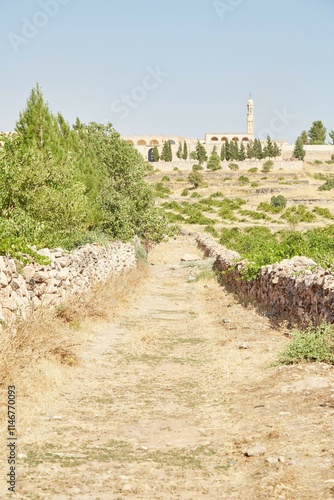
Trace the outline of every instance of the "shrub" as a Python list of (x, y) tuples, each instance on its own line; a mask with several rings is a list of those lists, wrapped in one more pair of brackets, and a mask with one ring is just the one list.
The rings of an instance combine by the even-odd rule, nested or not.
[(321, 191), (326, 191), (330, 190), (334, 188), (334, 180), (333, 178), (331, 179), (327, 179), (327, 180), (324, 185), (319, 186), (318, 190)]
[(238, 182), (242, 185), (245, 185), (249, 183), (250, 181), (248, 177), (243, 175), (238, 178)]
[(285, 208), (287, 204), (287, 199), (282, 195), (276, 195), (278, 196), (273, 196), (271, 199), (271, 205), (274, 207), (280, 207)]
[(170, 189), (161, 182), (157, 182), (154, 187), (155, 187), (155, 195), (160, 198), (167, 198), (170, 193), (171, 193)]
[(217, 230), (211, 225), (207, 225), (206, 227), (205, 225), (204, 231), (212, 235), (213, 237), (218, 238), (219, 234)]
[(274, 162), (272, 160), (268, 160), (263, 164), (262, 171), (263, 173), (267, 173), (270, 172), (270, 171), (273, 167), (274, 166)]
[(318, 327), (310, 326), (303, 331), (294, 330), (292, 333), (292, 340), (286, 347), (283, 352), (279, 354), (278, 361), (283, 364), (290, 364), (312, 362), (322, 362), (330, 364), (334, 364), (334, 329), (333, 325), (323, 323)]
[(316, 159), (313, 163), (316, 165), (320, 165), (323, 164), (323, 161), (317, 160)]
[(186, 188), (182, 191), (181, 196), (188, 196), (189, 194), (189, 190), (190, 189)]
[(203, 175), (199, 172), (194, 171), (190, 173), (188, 177), (188, 181), (196, 188), (200, 186), (199, 185), (203, 183)]
[(178, 167), (174, 167), (173, 170), (174, 171), (179, 172), (180, 171)]
[(199, 164), (195, 164), (194, 166), (193, 164), (192, 170), (195, 171), (203, 171), (203, 166)]
[(255, 188), (253, 187), (258, 187), (259, 185), (260, 184), (256, 182), (252, 182), (251, 185), (251, 187)]
[(251, 173), (257, 173), (258, 172), (258, 168), (257, 167), (253, 167), (249, 169), (248, 172)]
[(200, 193), (194, 192), (191, 194), (191, 198), (200, 198), (203, 196), (199, 194)]
[(316, 219), (316, 215), (312, 213), (307, 209), (305, 205), (301, 204), (301, 205), (291, 207), (288, 209), (286, 211), (282, 216), (281, 214), (281, 219), (285, 219), (288, 222), (292, 224), (297, 224), (303, 222), (314, 222)]
[(270, 220), (270, 219), (266, 214), (259, 212), (248, 210), (240, 210), (239, 213), (244, 216), (248, 217), (255, 220)]
[(239, 168), (238, 164), (234, 163), (229, 163), (228, 168), (232, 171), (238, 171), (239, 169)]
[(187, 180), (185, 178), (181, 177), (179, 178), (178, 179), (177, 177), (176, 182), (184, 182)]
[(257, 208), (257, 210), (265, 212), (268, 212), (272, 214), (277, 214), (283, 211), (284, 206), (273, 206), (273, 205), (266, 202), (261, 202)]
[(314, 213), (322, 217), (329, 219), (334, 220), (334, 215), (330, 212), (328, 208), (316, 207), (313, 210)]
[(167, 176), (163, 176), (162, 181), (163, 182), (169, 182), (170, 180), (171, 179)]

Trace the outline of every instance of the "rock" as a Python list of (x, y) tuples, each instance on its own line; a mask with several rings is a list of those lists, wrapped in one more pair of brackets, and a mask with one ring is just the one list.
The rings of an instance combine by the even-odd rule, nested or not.
[(0, 283), (1, 287), (5, 287), (7, 286), (9, 282), (7, 277), (5, 273), (2, 270), (0, 273)]
[(19, 459), (26, 459), (27, 457), (28, 456), (24, 453), (18, 453), (18, 455), (17, 455)]
[(300, 392), (313, 390), (317, 390), (329, 387), (333, 384), (327, 378), (321, 377), (311, 377), (304, 380), (297, 381), (289, 385), (285, 386), (281, 389), (283, 393), (290, 393), (288, 392), (296, 393)]
[(279, 460), (278, 458), (272, 457), (268, 457), (264, 460), (267, 462), (271, 465), (277, 464)]
[(197, 261), (202, 260), (202, 258), (196, 255), (188, 254), (187, 252), (181, 259), (182, 262), (186, 262)]
[(256, 444), (256, 445), (243, 451), (244, 455), (248, 457), (255, 457), (259, 456), (264, 455), (266, 451), (266, 447), (265, 446), (260, 444)]
[(34, 279), (36, 283), (42, 283), (47, 281), (49, 277), (48, 272), (38, 271), (34, 273), (33, 279)]
[(249, 349), (249, 344), (246, 342), (245, 342), (239, 346), (239, 349)]

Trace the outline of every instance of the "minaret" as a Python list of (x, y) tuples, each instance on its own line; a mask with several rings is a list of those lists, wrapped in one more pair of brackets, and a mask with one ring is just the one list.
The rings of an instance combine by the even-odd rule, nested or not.
[(251, 94), (250, 95), (250, 99), (248, 100), (247, 111), (247, 133), (253, 136), (254, 134), (254, 102), (253, 102)]

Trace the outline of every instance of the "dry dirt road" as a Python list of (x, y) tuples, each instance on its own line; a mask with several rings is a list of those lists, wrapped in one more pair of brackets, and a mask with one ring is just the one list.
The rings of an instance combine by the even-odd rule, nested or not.
[[(283, 329), (271, 326), (269, 319), (252, 308), (243, 306), (231, 295), (227, 293), (208, 275), (209, 263), (202, 260), (190, 267), (180, 261), (185, 253), (196, 254), (203, 259), (191, 236), (180, 236), (175, 240), (160, 245), (150, 253), (149, 275), (129, 306), (113, 315), (108, 323), (99, 322), (86, 328), (89, 338), (82, 353), (82, 364), (55, 375), (56, 384), (34, 399), (32, 394), (18, 398), (19, 457), (17, 494), (11, 498), (36, 499), (122, 500), (130, 498), (143, 500), (256, 499), (334, 499), (334, 449), (333, 430), (334, 400), (334, 369), (322, 364), (282, 367), (273, 364), (279, 351), (288, 341)], [(112, 312), (115, 306), (111, 303), (106, 305)], [(197, 282), (191, 278), (201, 275)]]

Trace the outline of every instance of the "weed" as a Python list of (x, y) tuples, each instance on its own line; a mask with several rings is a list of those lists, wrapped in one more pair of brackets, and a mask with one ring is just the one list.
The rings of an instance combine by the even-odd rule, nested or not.
[(292, 340), (284, 350), (283, 352), (279, 354), (278, 361), (283, 364), (290, 364), (310, 362), (322, 362), (332, 364), (334, 364), (334, 329), (333, 325), (322, 323), (319, 327), (310, 326), (302, 331), (294, 330), (292, 333)]

